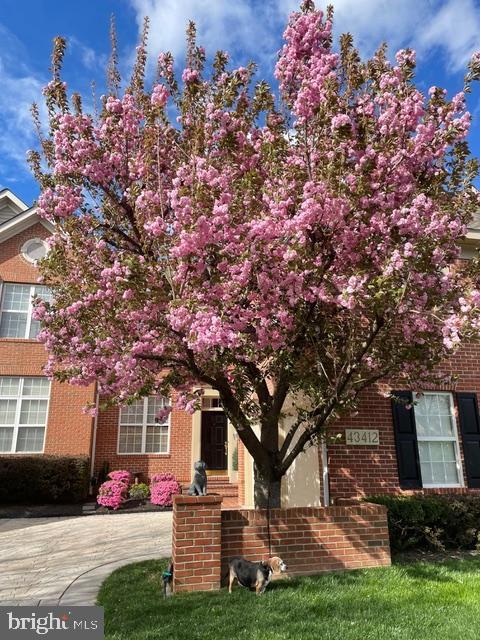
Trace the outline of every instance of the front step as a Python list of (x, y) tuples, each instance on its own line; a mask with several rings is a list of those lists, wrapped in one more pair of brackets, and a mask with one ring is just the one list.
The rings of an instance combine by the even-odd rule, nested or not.
[[(209, 495), (219, 495), (223, 497), (222, 506), (228, 508), (238, 506), (238, 483), (230, 483), (227, 476), (209, 476), (207, 482), (207, 490)], [(183, 486), (183, 492), (187, 493), (189, 486)]]

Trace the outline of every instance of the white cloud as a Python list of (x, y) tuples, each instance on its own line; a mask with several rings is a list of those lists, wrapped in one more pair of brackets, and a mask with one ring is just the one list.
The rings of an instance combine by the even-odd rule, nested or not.
[(0, 170), (2, 174), (13, 173), (13, 168), (25, 175), (28, 171), (26, 160), (26, 151), (35, 145), (36, 139), (30, 108), (33, 102), (39, 102), (44, 82), (29, 70), (22, 60), (26, 58), (23, 47), (13, 35), (0, 25), (0, 36), (3, 45), (0, 54), (0, 160)]
[[(420, 57), (439, 53), (448, 71), (457, 71), (464, 67), (471, 53), (480, 47), (480, 4), (473, 0), (333, 0), (335, 11), (335, 34), (349, 31), (354, 35), (356, 44), (364, 55), (371, 55), (382, 41), (387, 41), (392, 52), (403, 47), (410, 46), (418, 50)], [(249, 0), (129, 0), (135, 10), (139, 28), (146, 14), (151, 17), (151, 51), (156, 54), (168, 49), (178, 56), (183, 53), (185, 41), (184, 34), (186, 25), (189, 19), (196, 21), (199, 33), (199, 41), (207, 47), (209, 51), (222, 48), (266, 61), (275, 57), (279, 37), (289, 13), (299, 8), (300, 0), (266, 0), (262, 2)], [(318, 7), (328, 3), (317, 2)]]
[(454, 71), (464, 68), (474, 50), (480, 50), (480, 6), (472, 0), (451, 0), (442, 6), (432, 19), (419, 34), (420, 45), (425, 48), (437, 48), (444, 49), (444, 54), (449, 68)]
[(149, 42), (151, 52), (156, 55), (162, 51), (171, 51), (175, 57), (181, 56), (185, 49), (185, 32), (188, 21), (192, 19), (196, 22), (198, 33), (198, 43), (206, 46), (210, 53), (218, 49), (227, 50), (234, 55), (240, 51), (258, 59), (275, 54), (275, 42), (278, 35), (278, 27), (272, 28), (279, 17), (277, 3), (273, 0), (258, 2), (250, 0), (181, 0), (129, 0), (136, 12), (137, 23), (140, 31), (144, 16), (148, 15), (151, 19)]

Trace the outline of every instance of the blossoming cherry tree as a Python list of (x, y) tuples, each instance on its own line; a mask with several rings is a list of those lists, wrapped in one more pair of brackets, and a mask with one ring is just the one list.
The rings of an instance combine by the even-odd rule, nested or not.
[[(480, 201), (472, 184), (478, 169), (465, 141), (471, 124), (463, 92), (450, 98), (437, 86), (424, 95), (414, 84), (415, 52), (400, 50), (391, 63), (383, 46), (369, 61), (362, 62), (347, 33), (335, 48), (332, 42), (332, 11), (323, 14), (308, 1), (289, 18), (275, 70), (280, 92), (278, 100), (265, 82), (254, 82), (254, 64), (230, 70), (227, 53), (217, 52), (210, 70), (203, 48), (196, 45), (194, 24), (188, 26), (186, 66), (179, 82), (170, 53), (159, 56), (157, 77), (150, 88), (145, 80), (147, 54), (145, 29), (129, 85), (121, 91), (114, 37), (108, 89), (98, 113), (85, 112), (79, 95), (69, 96), (59, 73), (66, 43), (58, 37), (53, 56), (53, 79), (44, 90), (50, 126), (30, 160), (42, 189), (37, 210), (57, 227), (48, 256), (41, 265), (44, 282), (54, 290), (54, 303), (39, 303), (35, 314), (44, 322), (41, 337), (50, 354), (47, 373), (83, 386), (96, 381), (103, 398), (119, 404), (152, 393), (176, 394), (178, 405), (194, 412), (204, 386), (217, 388), (225, 412), (255, 463), (255, 505), (280, 505), (280, 481), (295, 459), (319, 439), (334, 419), (357, 406), (362, 390), (383, 378), (397, 378), (421, 388), (444, 357), (478, 334), (478, 262), (459, 262), (459, 244)], [(480, 62), (474, 57), (464, 89), (478, 76)], [(293, 415), (282, 438), (280, 426), (290, 410)]]

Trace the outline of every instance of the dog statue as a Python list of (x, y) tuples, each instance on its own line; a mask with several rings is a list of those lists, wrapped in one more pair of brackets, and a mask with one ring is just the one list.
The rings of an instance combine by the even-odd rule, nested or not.
[(194, 463), (194, 474), (193, 481), (188, 491), (188, 495), (194, 496), (196, 495), (203, 496), (207, 495), (207, 486), (206, 463), (201, 460)]
[(283, 573), (287, 570), (287, 566), (280, 557), (275, 556), (261, 562), (252, 562), (240, 557), (236, 557), (231, 560), (229, 564), (229, 571), (228, 575), (229, 581), (228, 593), (232, 593), (232, 587), (235, 581), (240, 585), (250, 590), (255, 589), (257, 595), (263, 594), (273, 575)]

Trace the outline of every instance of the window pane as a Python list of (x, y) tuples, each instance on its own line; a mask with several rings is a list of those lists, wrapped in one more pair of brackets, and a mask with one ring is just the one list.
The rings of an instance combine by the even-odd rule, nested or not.
[[(40, 298), (47, 302), (52, 302), (53, 298), (52, 293), (48, 287), (44, 286), (36, 285), (33, 298)], [(29, 336), (30, 339), (35, 339), (38, 335), (41, 328), (41, 322), (32, 318), (30, 327)]]
[(421, 468), (422, 480), (423, 486), (435, 484), (434, 483), (432, 472), (432, 467), (431, 463), (429, 463), (421, 462)]
[(20, 313), (3, 311), (1, 316), (0, 327), (0, 337), (15, 338), (25, 338), (27, 322), (27, 313)]
[(46, 421), (47, 406), (48, 402), (47, 400), (22, 400), (19, 423), (21, 425), (29, 424), (36, 425), (44, 425)]
[(29, 333), (28, 339), (36, 339), (41, 328), (40, 323), (40, 321), (32, 319), (31, 321)]
[(450, 394), (426, 394), (416, 399), (417, 403), (414, 410), (418, 437), (439, 436), (451, 437), (455, 434), (453, 423), (453, 417), (451, 413)]
[(120, 420), (121, 424), (135, 424), (142, 425), (143, 421), (144, 400), (143, 399), (130, 405), (127, 405), (121, 408), (120, 416)]
[(1, 376), (0, 379), (0, 397), (11, 396), (15, 397), (19, 395), (20, 382), (20, 378), (16, 377), (5, 377)]
[(458, 472), (455, 451), (455, 447), (453, 442), (418, 442), (423, 485), (434, 484), (459, 484)]
[(47, 287), (43, 285), (36, 285), (34, 291), (34, 298), (38, 297), (45, 301), (46, 302), (52, 302), (53, 300), (53, 295), (50, 289)]
[(15, 422), (15, 413), (16, 409), (17, 401), (16, 399), (9, 400), (5, 400), (1, 399), (0, 402), (0, 425), (9, 425), (13, 426)]
[(119, 453), (141, 453), (142, 443), (142, 426), (121, 426), (119, 429)]
[(40, 452), (43, 450), (44, 432), (45, 431), (43, 427), (21, 427), (18, 431), (16, 450), (18, 452)]
[(3, 308), (4, 310), (13, 311), (19, 311), (28, 312), (30, 300), (31, 285), (6, 284), (4, 285)]
[(168, 452), (168, 426), (148, 426), (146, 436), (146, 452), (151, 453), (164, 453)]
[(23, 396), (45, 397), (49, 397), (50, 387), (50, 382), (47, 378), (35, 377), (25, 378), (23, 388)]
[(0, 429), (0, 452), (10, 452), (12, 443), (13, 433), (13, 428), (8, 428), (4, 427)]
[(169, 404), (165, 398), (159, 395), (154, 397), (149, 397), (148, 401), (147, 424), (156, 424), (156, 415), (159, 410)]

